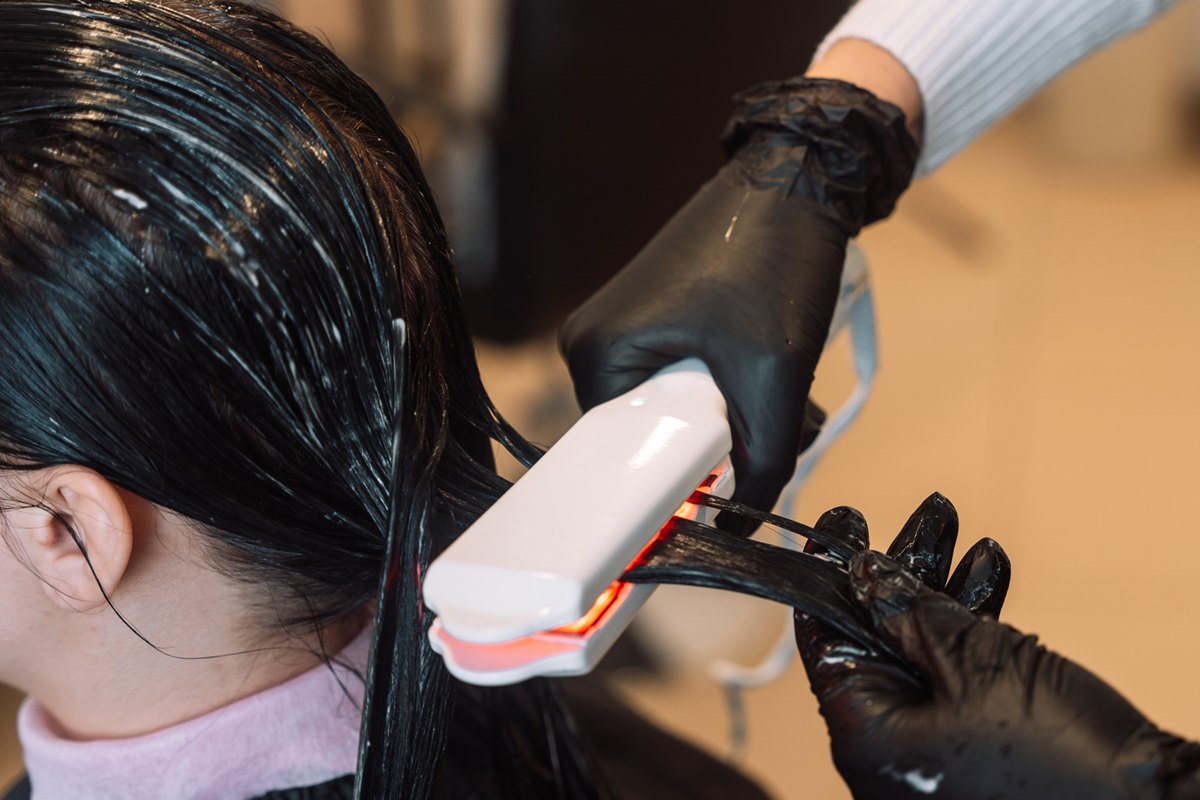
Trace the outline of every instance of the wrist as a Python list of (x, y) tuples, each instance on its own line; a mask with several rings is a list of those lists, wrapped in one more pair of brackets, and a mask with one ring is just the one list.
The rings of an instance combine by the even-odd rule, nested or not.
[(839, 225), (847, 236), (855, 236), (866, 225), (888, 216), (912, 180), (919, 148), (907, 130), (902, 110), (860, 87), (838, 80), (802, 77), (759, 84), (735, 95), (735, 110), (721, 138), (742, 181), (757, 189), (771, 191), (785, 199), (806, 200)]
[(918, 84), (906, 67), (888, 51), (866, 40), (849, 38), (838, 41), (817, 61), (812, 64), (805, 77), (838, 80), (853, 84), (896, 106), (903, 111), (908, 131), (919, 147), (923, 141), (924, 111), (923, 97)]

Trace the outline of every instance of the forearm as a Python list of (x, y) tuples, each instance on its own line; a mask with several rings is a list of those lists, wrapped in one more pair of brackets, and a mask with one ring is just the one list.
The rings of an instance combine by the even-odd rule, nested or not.
[[(895, 65), (901, 65), (917, 89), (923, 123), (923, 152), (919, 172), (930, 172), (1069, 66), (1117, 38), (1134, 30), (1175, 0), (895, 0), (860, 0), (834, 29), (819, 49), (813, 68), (822, 70), (822, 76), (883, 81), (881, 91), (898, 91), (902, 101), (905, 93)], [(896, 63), (890, 67), (878, 54), (863, 55), (868, 41)]]

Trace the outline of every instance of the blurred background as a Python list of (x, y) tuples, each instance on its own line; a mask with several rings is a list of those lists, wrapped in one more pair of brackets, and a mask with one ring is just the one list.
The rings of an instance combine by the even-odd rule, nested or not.
[[(828, 507), (849, 503), (867, 514), (876, 547), (885, 547), (923, 497), (938, 489), (958, 506), (962, 522), (960, 552), (982, 535), (1000, 539), (1015, 563), (1007, 619), (1105, 677), (1161, 725), (1200, 738), (1200, 693), (1193, 684), (1200, 653), (1200, 539), (1193, 507), (1200, 467), (1200, 0), (1187, 0), (1155, 24), (1063, 77), (938, 173), (914, 186), (894, 217), (862, 235), (874, 282), (883, 368), (865, 413), (826, 458), (800, 500), (798, 517), (810, 523)], [(323, 38), (376, 86), (416, 142), (451, 228), (486, 380), (501, 410), (532, 440), (550, 445), (579, 415), (553, 337), (564, 315), (631, 257), (722, 161), (716, 142), (734, 91), (753, 82), (802, 73), (819, 38), (848, 6), (847, 0), (759, 0), (753, 3), (644, 0), (277, 0), (272, 7)], [(706, 668), (717, 657), (753, 664), (790, 618), (787, 610), (714, 592), (661, 589), (610, 669), (610, 678), (633, 704), (664, 726), (721, 756), (728, 752), (726, 710)], [(848, 798), (829, 760), (824, 728), (798, 665), (778, 682), (748, 695), (749, 745), (741, 765), (781, 798)], [(848, 358), (837, 347), (822, 363), (815, 398), (833, 407), (853, 383)], [(20, 771), (20, 754), (10, 731), (17, 698), (0, 692), (0, 781)]]

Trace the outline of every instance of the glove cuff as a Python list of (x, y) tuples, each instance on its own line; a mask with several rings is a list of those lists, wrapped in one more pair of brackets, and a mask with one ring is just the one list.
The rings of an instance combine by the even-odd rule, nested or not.
[(755, 188), (777, 191), (787, 197), (800, 197), (814, 203), (853, 237), (866, 225), (887, 217), (912, 179), (920, 149), (906, 128), (904, 111), (864, 89), (839, 80), (800, 78), (758, 84), (734, 96), (735, 110), (721, 137), (726, 152), (745, 169), (745, 177)]

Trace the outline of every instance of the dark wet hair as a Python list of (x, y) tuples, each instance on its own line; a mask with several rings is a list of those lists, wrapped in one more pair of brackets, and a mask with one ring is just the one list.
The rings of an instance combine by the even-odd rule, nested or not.
[[(375, 605), (374, 640), (367, 680), (355, 797), (380, 800), (438, 797), (608, 798), (553, 680), (489, 690), (456, 683), (429, 647), (420, 581), (430, 561), (508, 488), (493, 470), (494, 442), (530, 464), (538, 453), (506, 424), (489, 401), (477, 370), (446, 234), (412, 148), (376, 95), (321, 44), (268, 12), (229, 0), (0, 0), (0, 469), (27, 470), (76, 463), (195, 524), (216, 568), (267, 591), (263, 623), (317, 627)], [(692, 523), (682, 523), (627, 576), (630, 581), (692, 583), (765, 596), (812, 614), (857, 641), (881, 648), (850, 596), (845, 570), (822, 555), (787, 554)], [(838, 543), (802, 526), (728, 504), (720, 507), (799, 532), (836, 553)]]
[[(528, 462), (537, 455), (494, 410), (478, 375), (445, 232), (412, 148), (375, 94), (320, 43), (270, 14), (241, 3), (206, 0), (3, 0), (0, 17), (0, 468), (22, 470), (75, 463), (196, 524), (222, 570), (270, 590), (285, 623), (317, 625), (380, 603), (361, 749), (357, 797), (426, 798), (452, 784), (456, 761), (472, 760), (507, 797), (589, 796), (598, 794), (553, 685), (539, 681), (505, 691), (456, 688), (426, 643), (419, 579), (431, 559), (506, 488), (492, 468), (492, 441)], [(406, 323), (408, 346), (397, 351), (393, 321)], [(385, 569), (391, 518), (396, 519), (392, 565)], [(393, 380), (401, 358), (403, 386)]]

